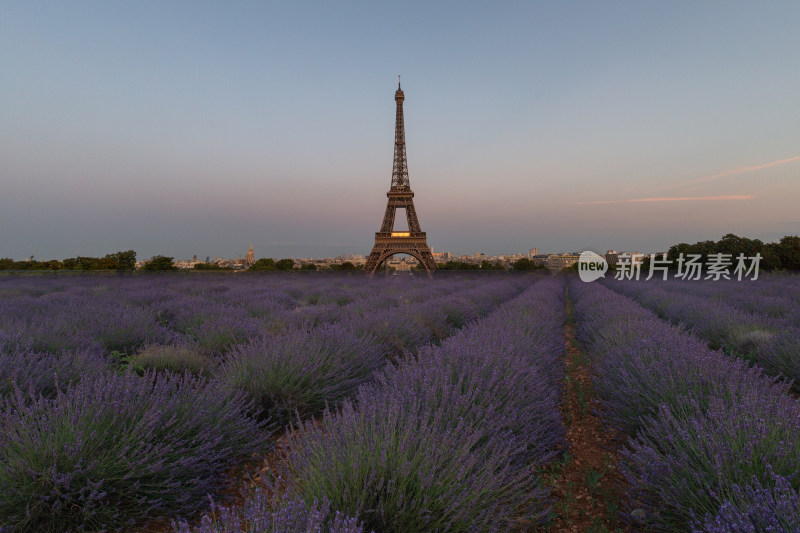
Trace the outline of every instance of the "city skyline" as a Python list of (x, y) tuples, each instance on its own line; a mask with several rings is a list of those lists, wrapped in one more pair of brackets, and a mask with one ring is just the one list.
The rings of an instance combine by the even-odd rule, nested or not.
[(141, 259), (155, 255), (237, 257), (252, 243), (259, 257), (329, 257), (369, 253), (391, 178), (395, 76), (402, 73), (410, 176), (419, 216), (433, 250), (494, 255), (537, 248), (550, 251), (662, 250), (675, 243), (719, 238), (728, 233), (769, 241), (800, 233), (796, 204), (800, 193), (800, 72), (793, 68), (800, 38), (794, 27), (800, 6), (791, 2), (645, 5), (633, 2), (557, 5), (551, 3), (354, 5), (197, 5), (190, 3), (110, 5), (79, 3), (9, 4), (0, 23), (0, 161), (0, 257), (47, 259), (99, 255), (133, 248)]

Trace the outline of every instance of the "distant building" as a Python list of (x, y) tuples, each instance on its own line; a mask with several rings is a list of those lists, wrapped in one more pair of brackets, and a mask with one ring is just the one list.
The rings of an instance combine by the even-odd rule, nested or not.
[(550, 254), (545, 261), (545, 266), (552, 271), (560, 271), (570, 267), (579, 261), (579, 254)]
[(539, 255), (539, 249), (537, 248), (531, 248), (530, 251), (529, 249), (528, 258), (532, 258), (538, 255)]
[(609, 265), (616, 265), (618, 261), (618, 252), (615, 250), (607, 250), (605, 257), (606, 260)]
[(412, 257), (404, 257), (397, 259), (391, 259), (386, 261), (386, 263), (389, 267), (393, 268), (398, 271), (410, 271), (411, 269), (419, 264), (419, 261)]
[(190, 260), (177, 260), (173, 262), (175, 267), (181, 269), (193, 269), (195, 264), (202, 263), (202, 261), (197, 261), (196, 256)]
[(255, 263), (255, 259), (252, 245), (251, 245), (249, 250), (246, 255), (244, 260), (244, 264), (247, 268), (251, 266)]

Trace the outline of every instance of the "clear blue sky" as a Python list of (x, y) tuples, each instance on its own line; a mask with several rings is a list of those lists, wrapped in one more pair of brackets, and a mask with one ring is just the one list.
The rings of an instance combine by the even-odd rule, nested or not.
[(680, 241), (717, 238), (728, 232), (769, 240), (800, 232), (800, 39), (798, 2), (173, 2), (56, 2), (12, 1), (0, 5), (0, 257), (50, 259), (135, 249), (141, 259), (160, 253), (178, 258), (243, 255), (252, 243), (257, 257), (314, 256), (369, 252), (383, 216), (391, 174), (396, 76), (402, 73), (410, 178), (421, 223), (434, 249), (459, 253), (620, 249), (654, 251)]

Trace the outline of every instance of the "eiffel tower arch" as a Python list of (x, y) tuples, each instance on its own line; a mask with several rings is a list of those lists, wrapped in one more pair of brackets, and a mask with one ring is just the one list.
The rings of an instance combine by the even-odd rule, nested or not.
[[(396, 120), (393, 168), (391, 186), (387, 194), (388, 200), (383, 222), (380, 231), (375, 234), (375, 243), (363, 269), (371, 275), (391, 256), (402, 253), (410, 255), (419, 261), (430, 276), (437, 267), (426, 239), (426, 233), (422, 231), (413, 202), (414, 194), (410, 187), (407, 165), (403, 111), (404, 94), (398, 82), (398, 88), (395, 94), (396, 106)], [(405, 209), (409, 231), (394, 231), (395, 214), (398, 208)]]

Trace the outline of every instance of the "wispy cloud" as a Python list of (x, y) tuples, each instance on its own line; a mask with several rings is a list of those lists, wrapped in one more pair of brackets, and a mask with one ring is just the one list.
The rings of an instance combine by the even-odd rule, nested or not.
[(744, 195), (707, 196), (697, 197), (666, 197), (638, 198), (617, 200), (597, 201), (586, 201), (573, 203), (573, 205), (604, 205), (615, 204), (638, 203), (682, 202), (691, 201), (721, 201), (748, 200), (754, 197), (750, 194)]
[(762, 164), (743, 167), (739, 167), (716, 174), (668, 186), (663, 188), (671, 188), (708, 182), (743, 173), (759, 170), (784, 164), (800, 160), (800, 156), (795, 156), (790, 158), (778, 160)]

